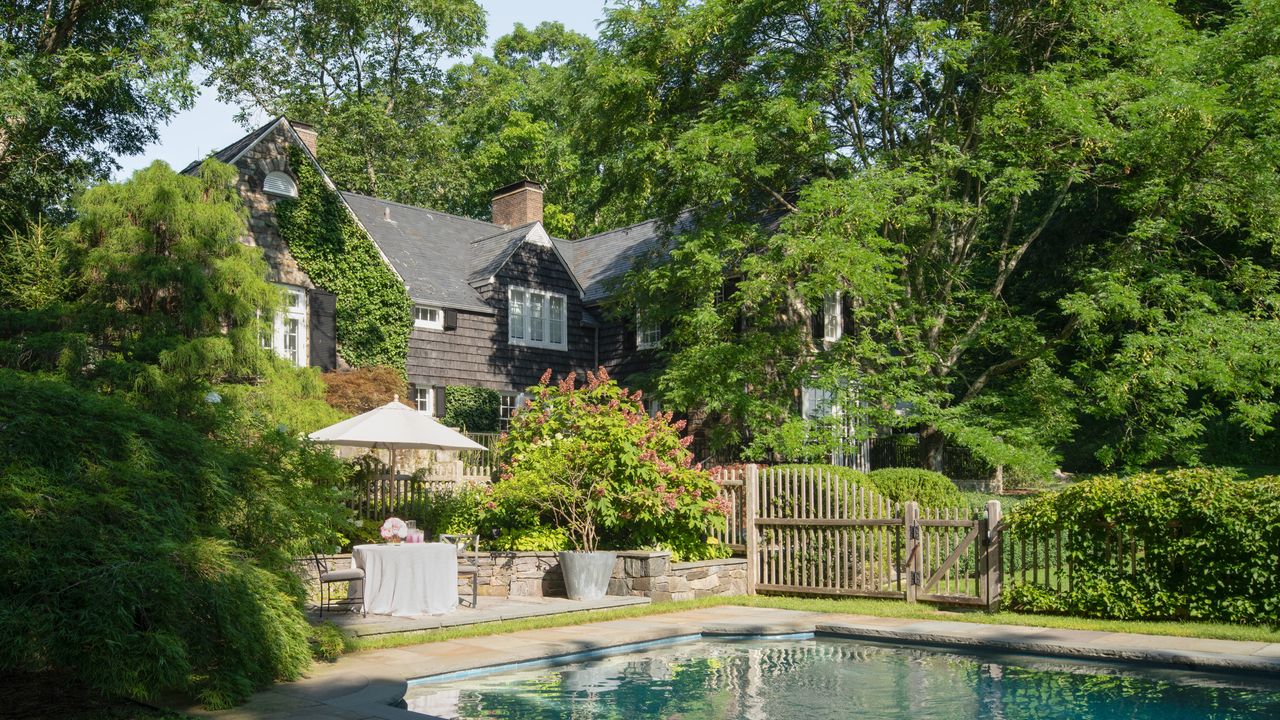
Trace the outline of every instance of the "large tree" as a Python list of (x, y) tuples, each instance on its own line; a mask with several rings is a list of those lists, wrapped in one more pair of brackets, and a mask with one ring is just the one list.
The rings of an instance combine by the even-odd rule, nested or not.
[[(1198, 459), (1210, 424), (1220, 420), (1258, 436), (1273, 427), (1280, 342), (1275, 254), (1280, 150), (1274, 112), (1275, 3), (1239, 2), (1212, 23), (1192, 23), (1168, 2), (1145, 0), (992, 3), (952, 0), (919, 4), (891, 0), (639, 2), (611, 13), (589, 84), (601, 90), (588, 98), (597, 162), (610, 170), (609, 193), (655, 197), (655, 210), (684, 230), (671, 259), (634, 276), (621, 303), (648, 307), (672, 326), (659, 388), (672, 405), (708, 412), (723, 444), (746, 442), (757, 452), (793, 451), (798, 386), (824, 387), (874, 424), (917, 426), (928, 463), (937, 465), (946, 435), (989, 460), (1044, 470), (1056, 460), (1054, 449), (1091, 428), (1096, 461), (1129, 464)], [(844, 338), (827, 348), (811, 329), (824, 297), (837, 291), (845, 299)]]
[(440, 63), (474, 48), (484, 39), (484, 12), (473, 0), (288, 0), (282, 2), (228, 5), (204, 46), (212, 69), (208, 82), (215, 84), (221, 98), (240, 104), (247, 118), (256, 109), (315, 124), (321, 135), (321, 157), (327, 170), (344, 188), (395, 199), (408, 198), (419, 192), (437, 193), (457, 182), (444, 171), (448, 164), (448, 138), (439, 131), (440, 94), (445, 72)]
[(189, 31), (202, 3), (155, 0), (13, 0), (0, 13), (0, 157), (0, 227), (21, 232), (37, 216), (66, 206), (70, 193), (87, 182), (104, 177), (114, 166), (112, 156), (138, 153), (156, 138), (156, 127), (192, 100), (195, 91), (187, 76), (194, 54)]

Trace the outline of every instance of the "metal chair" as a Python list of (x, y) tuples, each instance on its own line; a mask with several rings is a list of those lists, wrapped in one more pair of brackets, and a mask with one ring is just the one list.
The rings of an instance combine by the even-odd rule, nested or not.
[[(354, 566), (350, 568), (341, 570), (334, 570), (329, 568), (327, 563), (318, 552), (313, 550), (312, 559), (315, 566), (320, 587), (320, 618), (322, 618), (326, 608), (339, 607), (343, 604), (349, 605), (354, 601), (359, 601), (363, 608), (363, 581), (361, 586), (362, 591), (359, 597), (348, 596), (345, 600), (335, 604), (333, 601), (330, 586), (335, 583), (357, 580), (364, 581), (365, 575), (364, 570)], [(362, 615), (367, 616), (367, 612), (362, 610)]]
[[(470, 563), (458, 563), (458, 575), (471, 575), (471, 601), (469, 606), (473, 609), (477, 607), (478, 591), (478, 574), (479, 570), (477, 557), (479, 552), (479, 535), (464, 535), (442, 534), (438, 537), (440, 542), (454, 544), (458, 549), (460, 559), (463, 558), (463, 553), (469, 549), (472, 554)], [(459, 597), (461, 603), (463, 598)]]

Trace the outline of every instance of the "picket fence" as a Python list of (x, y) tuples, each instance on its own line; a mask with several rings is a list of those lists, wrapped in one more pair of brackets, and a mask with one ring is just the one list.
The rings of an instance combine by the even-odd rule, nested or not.
[(748, 558), (748, 592), (874, 597), (992, 607), (999, 601), (1001, 575), (999, 502), (990, 501), (984, 507), (920, 508), (916, 502), (898, 503), (822, 468), (772, 468), (749, 465), (714, 471), (730, 510), (725, 528), (717, 530), (717, 539)]

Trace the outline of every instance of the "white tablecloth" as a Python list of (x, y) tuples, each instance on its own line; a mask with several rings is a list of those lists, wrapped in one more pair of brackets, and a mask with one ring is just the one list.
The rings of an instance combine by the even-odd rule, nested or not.
[(447, 543), (402, 543), (397, 545), (383, 544), (358, 545), (352, 549), (353, 564), (365, 570), (365, 580), (351, 582), (350, 592), (357, 594), (363, 592), (363, 610), (368, 613), (401, 616), (448, 613), (456, 610), (458, 597), (457, 546)]

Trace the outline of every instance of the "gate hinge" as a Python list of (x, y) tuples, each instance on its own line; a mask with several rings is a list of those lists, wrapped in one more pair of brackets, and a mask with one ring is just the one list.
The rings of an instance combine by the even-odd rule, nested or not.
[(908, 530), (909, 538), (917, 541), (920, 537), (920, 525), (909, 525)]
[(913, 570), (910, 572), (910, 576), (909, 580), (911, 585), (916, 586), (921, 585), (921, 572)]

